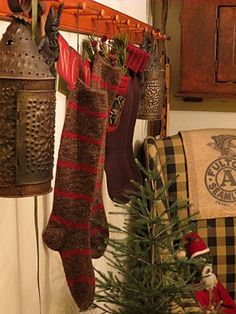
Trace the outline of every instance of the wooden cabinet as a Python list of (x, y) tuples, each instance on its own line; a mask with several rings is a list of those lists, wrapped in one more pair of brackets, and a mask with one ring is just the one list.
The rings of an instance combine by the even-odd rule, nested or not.
[(217, 53), (216, 58), (217, 62), (216, 77), (216, 81), (222, 83), (231, 83), (236, 84), (236, 6), (233, 7), (222, 6), (218, 8), (218, 14), (217, 37)]
[(181, 16), (181, 41), (180, 82), (180, 90), (178, 94), (184, 97), (236, 97), (236, 0), (183, 0), (183, 8)]

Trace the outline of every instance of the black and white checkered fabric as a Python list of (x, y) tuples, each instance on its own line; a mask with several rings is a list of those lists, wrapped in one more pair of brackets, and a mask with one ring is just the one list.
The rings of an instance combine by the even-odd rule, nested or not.
[[(233, 299), (236, 301), (236, 218), (232, 217), (223, 218), (198, 220), (198, 232), (210, 249), (214, 267), (214, 271), (218, 278), (226, 288)], [(149, 164), (153, 164), (152, 160), (157, 160), (156, 154), (158, 155), (158, 159), (162, 165), (163, 177), (165, 184), (171, 180), (173, 182), (168, 192), (168, 196), (170, 204), (176, 200), (187, 199), (188, 197), (188, 187), (185, 157), (181, 138), (179, 134), (172, 136), (157, 140), (149, 137), (146, 141), (145, 150), (146, 162)]]

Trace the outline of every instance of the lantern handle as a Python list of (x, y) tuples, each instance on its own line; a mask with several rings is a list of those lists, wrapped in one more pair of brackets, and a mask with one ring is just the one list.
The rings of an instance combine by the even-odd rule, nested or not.
[(21, 12), (25, 12), (26, 13), (30, 11), (32, 6), (32, 0), (8, 0), (8, 5), (11, 11), (17, 13)]

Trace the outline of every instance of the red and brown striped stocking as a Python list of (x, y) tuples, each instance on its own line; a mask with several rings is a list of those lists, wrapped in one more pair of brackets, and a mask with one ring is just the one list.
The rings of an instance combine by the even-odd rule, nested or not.
[(67, 282), (73, 297), (81, 310), (87, 309), (93, 300), (95, 288), (95, 279), (91, 257), (93, 253), (90, 246), (90, 228), (91, 208), (93, 203), (97, 180), (99, 159), (103, 148), (108, 116), (108, 107), (107, 96), (105, 92), (86, 88), (83, 83), (79, 81), (68, 102), (66, 116), (60, 145), (54, 194), (53, 209), (46, 230), (44, 231), (43, 238), (48, 247), (59, 252), (62, 260)]
[[(109, 229), (107, 224), (107, 220), (102, 198), (102, 193), (101, 188), (102, 184), (104, 167), (105, 155), (105, 139), (101, 150), (100, 161), (98, 169), (98, 173), (96, 191), (95, 195), (94, 204), (92, 208), (91, 231), (91, 237), (92, 257), (97, 258), (101, 257), (105, 252), (109, 235)], [(93, 89), (105, 91), (108, 96), (108, 105), (109, 109), (108, 112), (110, 112), (111, 106), (116, 96), (119, 85), (121, 74), (119, 68), (113, 67), (103, 60), (101, 56), (97, 55), (92, 68), (91, 85)]]

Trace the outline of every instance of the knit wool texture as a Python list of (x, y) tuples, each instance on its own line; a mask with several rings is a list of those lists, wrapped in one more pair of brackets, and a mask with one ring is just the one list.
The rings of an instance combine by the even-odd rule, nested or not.
[[(100, 161), (98, 168), (98, 172), (96, 190), (94, 204), (92, 208), (91, 231), (91, 237), (92, 257), (97, 258), (101, 257), (104, 253), (108, 244), (109, 232), (105, 210), (102, 197), (102, 185), (104, 168), (105, 156), (105, 138), (101, 148)], [(109, 64), (98, 54), (95, 59), (92, 69), (91, 82), (91, 87), (99, 91), (103, 90), (107, 94), (108, 98), (108, 113), (109, 113), (113, 102), (117, 93), (121, 76), (120, 69)]]
[(93, 300), (95, 288), (95, 279), (91, 257), (93, 253), (90, 244), (90, 228), (91, 210), (96, 192), (96, 186), (98, 171), (97, 171), (106, 131), (108, 116), (108, 107), (107, 96), (105, 92), (86, 88), (82, 82), (78, 81), (77, 85), (70, 97), (67, 106), (65, 121), (61, 137), (58, 159), (52, 212), (47, 226), (43, 234), (43, 238), (48, 247), (59, 252), (61, 257), (67, 282), (72, 295), (79, 308), (84, 311), (90, 306)]

